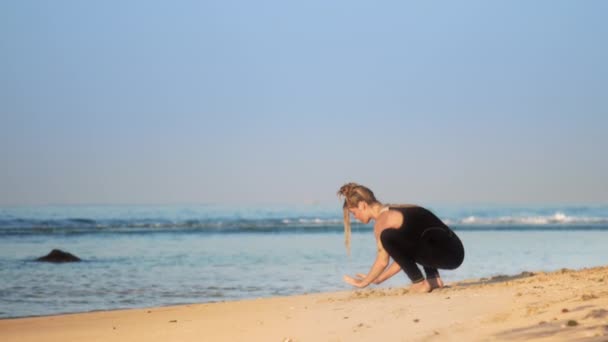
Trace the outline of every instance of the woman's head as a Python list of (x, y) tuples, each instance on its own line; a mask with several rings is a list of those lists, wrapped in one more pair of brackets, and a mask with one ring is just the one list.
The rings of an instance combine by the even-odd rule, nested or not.
[(370, 211), (369, 209), (372, 205), (380, 203), (375, 197), (372, 191), (367, 187), (352, 182), (343, 185), (336, 194), (340, 197), (344, 197), (343, 209), (345, 233), (345, 243), (348, 253), (350, 253), (350, 237), (351, 233), (350, 220), (350, 212), (360, 221), (367, 224), (371, 218)]

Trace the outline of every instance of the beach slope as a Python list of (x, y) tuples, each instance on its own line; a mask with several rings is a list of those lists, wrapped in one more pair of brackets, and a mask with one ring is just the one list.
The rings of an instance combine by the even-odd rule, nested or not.
[(370, 289), (240, 301), (142, 309), (110, 311), (16, 319), (0, 320), (0, 341), (129, 341), (340, 341), (484, 341), (488, 340), (529, 341), (608, 341), (608, 266), (578, 270), (564, 270), (548, 273), (529, 273), (460, 282), (428, 294), (409, 294), (406, 289)]

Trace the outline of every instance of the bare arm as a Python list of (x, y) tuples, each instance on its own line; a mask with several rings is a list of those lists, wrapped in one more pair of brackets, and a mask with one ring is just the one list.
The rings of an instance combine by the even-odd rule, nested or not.
[(377, 254), (376, 259), (368, 274), (364, 275), (362, 274), (358, 275), (358, 280), (349, 276), (344, 276), (344, 280), (351, 285), (359, 287), (365, 287), (372, 283), (378, 284), (383, 281), (389, 278), (398, 272), (400, 268), (398, 264), (394, 263), (387, 269), (390, 258), (388, 253), (384, 248), (381, 242), (381, 234), (384, 229), (391, 228), (397, 228), (401, 226), (403, 222), (403, 217), (400, 212), (391, 210), (380, 216), (377, 221), (374, 227), (374, 231), (376, 239), (377, 249)]
[(375, 284), (379, 284), (390, 278), (402, 270), (401, 269), (400, 265), (393, 261), (393, 263), (379, 276), (378, 276), (374, 282)]
[(349, 276), (344, 276), (344, 280), (348, 283), (354, 286), (359, 287), (365, 287), (372, 283), (381, 275), (388, 265), (389, 261), (389, 256), (382, 246), (382, 245), (378, 239), (377, 245), (378, 247), (378, 252), (375, 261), (367, 275), (362, 279), (355, 279)]

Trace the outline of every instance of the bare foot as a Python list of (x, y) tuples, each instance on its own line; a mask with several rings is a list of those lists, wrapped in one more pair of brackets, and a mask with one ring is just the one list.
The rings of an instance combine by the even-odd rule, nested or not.
[(430, 283), (426, 280), (424, 280), (424, 281), (412, 284), (408, 290), (412, 293), (427, 293), (431, 291), (432, 287)]
[(444, 284), (441, 278), (440, 277), (436, 277), (438, 278), (427, 279), (431, 287), (431, 289), (436, 289), (445, 287), (444, 286)]

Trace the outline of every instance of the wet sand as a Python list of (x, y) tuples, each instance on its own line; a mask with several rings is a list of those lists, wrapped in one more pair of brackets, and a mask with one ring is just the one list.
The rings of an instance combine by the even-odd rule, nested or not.
[(126, 341), (293, 341), (539, 341), (608, 341), (608, 266), (578, 270), (563, 270), (549, 273), (533, 272), (453, 283), (427, 294), (409, 294), (406, 288), (370, 289), (240, 301), (142, 309), (96, 312), (53, 316), (0, 320), (0, 341)]

